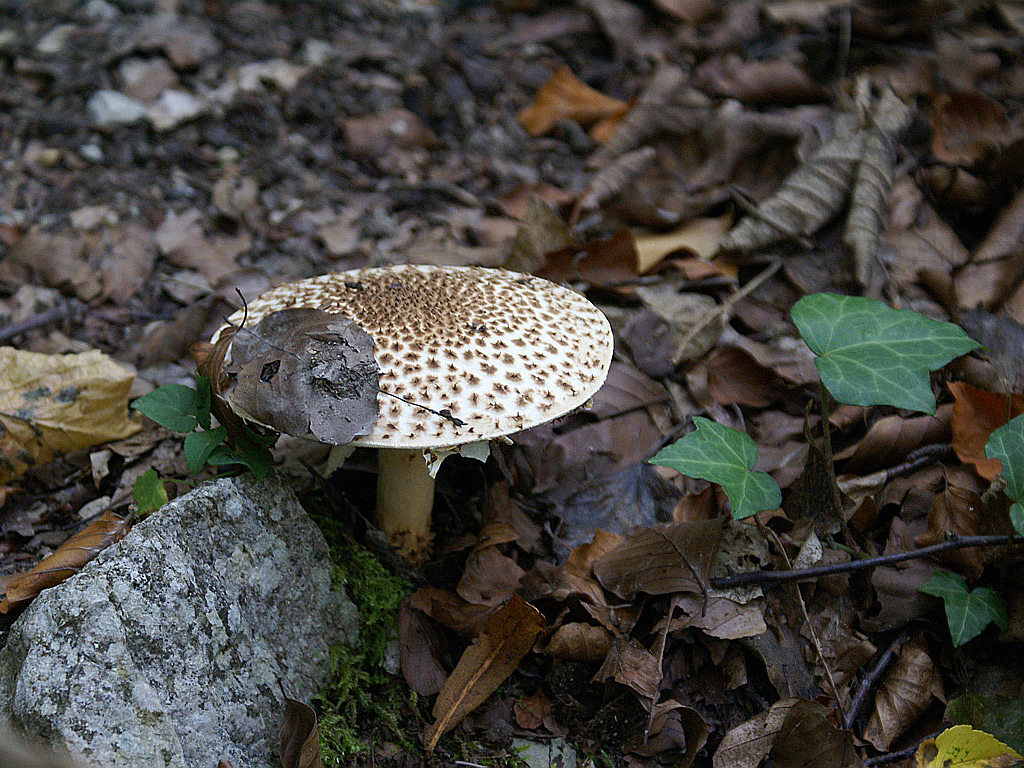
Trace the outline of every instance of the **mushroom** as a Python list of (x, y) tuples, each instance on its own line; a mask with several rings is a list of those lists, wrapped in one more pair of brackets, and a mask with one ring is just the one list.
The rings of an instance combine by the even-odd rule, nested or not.
[(399, 265), (328, 274), (273, 288), (230, 316), (213, 341), (230, 326), (252, 326), (269, 314), (289, 308), (314, 308), (349, 318), (372, 338), (379, 370), (378, 417), (368, 433), (353, 439), (351, 445), (377, 448), (379, 465), (376, 517), (390, 544), (409, 560), (423, 558), (431, 540), (430, 526), (436, 468), (452, 451), (486, 458), (486, 443), (549, 421), (587, 402), (604, 382), (611, 362), (613, 345), (611, 328), (605, 315), (579, 293), (543, 279), (502, 269)]

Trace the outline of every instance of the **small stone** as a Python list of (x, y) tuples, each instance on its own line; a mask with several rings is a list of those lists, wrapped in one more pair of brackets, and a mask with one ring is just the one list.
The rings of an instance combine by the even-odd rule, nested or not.
[(102, 164), (105, 158), (103, 151), (96, 143), (87, 143), (78, 148), (78, 154), (84, 159), (95, 164)]
[(120, 11), (115, 7), (104, 0), (89, 0), (82, 9), (85, 17), (90, 21), (97, 22), (110, 21), (120, 15)]
[(200, 115), (204, 108), (203, 103), (192, 95), (183, 91), (168, 89), (163, 92), (157, 101), (148, 108), (147, 115), (150, 122), (156, 130), (161, 131), (169, 130)]
[(59, 53), (64, 47), (71, 34), (75, 31), (76, 27), (74, 24), (61, 24), (54, 27), (42, 36), (36, 43), (35, 50), (38, 54), (45, 55), (53, 55)]
[(86, 105), (86, 111), (90, 122), (94, 125), (101, 127), (110, 127), (120, 125), (128, 125), (138, 122), (146, 116), (146, 107), (139, 102), (126, 96), (118, 91), (108, 90), (99, 90), (90, 97)]
[(559, 768), (576, 768), (577, 762), (577, 756), (575, 751), (563, 738), (555, 738), (550, 741), (542, 742), (517, 737), (512, 739), (512, 751), (530, 768), (551, 768), (555, 766)]
[(104, 224), (116, 224), (119, 216), (107, 205), (94, 205), (80, 208), (70, 212), (69, 217), (73, 227), (82, 230), (88, 230), (95, 229)]
[(330, 42), (319, 39), (309, 39), (304, 42), (302, 50), (302, 58), (305, 63), (311, 66), (321, 66), (327, 62), (334, 53), (334, 47)]
[(119, 67), (119, 73), (124, 85), (124, 93), (131, 97), (147, 103), (157, 99), (165, 90), (174, 86), (178, 83), (178, 77), (164, 58), (143, 59), (135, 57), (124, 60)]

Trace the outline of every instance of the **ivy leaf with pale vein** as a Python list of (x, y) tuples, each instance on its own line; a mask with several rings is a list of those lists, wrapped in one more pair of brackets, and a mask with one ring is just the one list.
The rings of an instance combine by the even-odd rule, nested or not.
[(775, 481), (766, 473), (751, 471), (757, 459), (757, 448), (753, 440), (746, 434), (701, 417), (694, 417), (695, 431), (661, 450), (651, 461), (671, 468), (687, 476), (705, 479), (720, 485), (729, 499), (734, 519), (741, 519), (765, 510), (778, 508), (781, 503), (781, 492)]
[(1002, 598), (994, 589), (979, 587), (969, 591), (963, 577), (946, 571), (937, 570), (928, 581), (918, 588), (921, 592), (939, 597), (943, 600), (950, 632), (954, 645), (958, 647), (980, 634), (990, 622), (994, 622), (1005, 631), (1009, 628), (1006, 605)]
[(860, 406), (887, 405), (935, 414), (935, 399), (930, 387), (929, 372), (940, 368), (955, 358), (981, 346), (956, 325), (931, 319), (913, 311), (896, 309), (869, 298), (820, 293), (801, 298), (792, 308), (792, 318), (805, 342), (816, 355), (815, 364), (822, 381), (831, 394), (840, 402)]
[(1024, 535), (1024, 414), (1011, 420), (991, 433), (985, 447), (986, 457), (999, 459), (1001, 463), (1001, 474), (1006, 482), (1005, 494), (1014, 502), (1009, 511), (1012, 524), (1017, 532)]

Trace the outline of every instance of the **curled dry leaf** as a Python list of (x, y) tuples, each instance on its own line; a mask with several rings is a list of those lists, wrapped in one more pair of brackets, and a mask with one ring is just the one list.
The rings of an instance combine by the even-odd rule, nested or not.
[(280, 729), (280, 756), (282, 768), (323, 768), (319, 742), (317, 716), (313, 709), (304, 703), (285, 697), (285, 710)]
[(89, 447), (130, 436), (140, 429), (139, 422), (129, 418), (128, 394), (134, 375), (98, 351), (64, 355), (48, 355), (0, 347), (0, 424), (3, 428), (0, 438), (0, 484), (23, 473), (29, 466), (45, 463), (58, 454)]
[(121, 518), (108, 509), (84, 529), (67, 540), (58, 549), (38, 563), (33, 569), (12, 579), (7, 585), (6, 596), (0, 603), (0, 613), (5, 613), (13, 606), (31, 599), (44, 589), (57, 585), (81, 570), (83, 566), (107, 547), (123, 538), (131, 520), (127, 518)]
[(696, 86), (712, 94), (736, 99), (748, 104), (795, 104), (819, 102), (828, 99), (828, 91), (809, 76), (806, 71), (792, 62), (782, 59), (763, 61), (745, 61), (733, 52), (707, 60), (695, 73)]
[[(936, 495), (928, 515), (928, 530), (914, 538), (914, 544), (919, 547), (941, 543), (951, 535), (970, 536), (979, 534), (979, 519), (985, 507), (981, 498), (975, 491), (947, 482), (941, 494)], [(939, 559), (956, 567), (972, 581), (980, 577), (983, 570), (983, 550), (978, 548), (964, 548), (939, 554)]]
[(247, 414), (251, 420), (280, 432), (299, 437), (311, 436), (323, 443), (342, 445), (369, 431), (378, 416), (378, 368), (373, 350), (373, 339), (348, 318), (309, 308), (290, 308), (267, 315), (251, 328), (245, 327), (236, 332), (231, 349), (233, 381), (222, 394), (236, 411)]
[(954, 398), (952, 417), (952, 447), (961, 461), (972, 466), (978, 475), (991, 482), (1001, 471), (1000, 459), (986, 457), (985, 444), (994, 430), (1024, 412), (1024, 395), (1014, 393), (1007, 396), (982, 390), (962, 382), (948, 382), (947, 386)]
[(553, 635), (542, 644), (538, 645), (537, 651), (556, 658), (588, 662), (597, 662), (606, 658), (612, 646), (612, 637), (604, 628), (581, 622), (570, 622), (557, 628)]
[(971, 255), (969, 262), (956, 273), (954, 282), (957, 305), (968, 308), (984, 307), (992, 308), (999, 304), (1019, 283), (1018, 277), (1024, 265), (1024, 251), (1019, 247), (1024, 234), (1024, 191), (1021, 191), (1000, 215), (983, 240)]
[(431, 752), (443, 734), (455, 726), (469, 713), (481, 705), (515, 669), (532, 646), (544, 623), (542, 616), (535, 608), (515, 595), (504, 606), (488, 618), (473, 644), (467, 648), (439, 694), (432, 711), (435, 720), (423, 733), (422, 740), (427, 750)]
[(635, 639), (617, 636), (612, 643), (601, 666), (592, 678), (595, 683), (613, 680), (629, 687), (641, 698), (651, 702), (656, 698), (661, 678), (661, 669), (658, 659), (646, 648)]
[(931, 149), (933, 155), (939, 162), (970, 167), (980, 163), (1009, 138), (1006, 112), (997, 102), (978, 92), (957, 91), (951, 94), (945, 93), (936, 96), (932, 105), (932, 132)]
[(628, 107), (626, 103), (598, 92), (579, 80), (568, 66), (562, 66), (555, 71), (541, 87), (528, 107), (520, 111), (518, 118), (521, 125), (533, 136), (540, 136), (548, 132), (560, 119), (573, 119), (585, 126), (590, 126), (603, 120), (612, 119), (617, 120), (624, 115)]
[(404, 678), (411, 689), (421, 696), (432, 696), (440, 691), (447, 676), (442, 661), (447, 652), (447, 644), (445, 636), (434, 622), (420, 610), (412, 608), (407, 597), (399, 609), (397, 630), (400, 656), (400, 665)]
[(518, 699), (513, 706), (516, 722), (521, 728), (532, 730), (540, 727), (551, 714), (551, 708), (550, 703), (541, 689), (532, 695)]

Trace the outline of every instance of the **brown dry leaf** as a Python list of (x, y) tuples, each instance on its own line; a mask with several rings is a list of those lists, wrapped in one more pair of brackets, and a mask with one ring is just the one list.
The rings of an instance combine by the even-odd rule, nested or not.
[(551, 706), (542, 689), (531, 695), (517, 699), (513, 706), (516, 722), (521, 728), (531, 730), (539, 728), (551, 714)]
[(598, 171), (591, 180), (579, 200), (578, 209), (586, 211), (597, 209), (601, 204), (623, 191), (630, 183), (644, 172), (657, 156), (657, 152), (653, 147), (645, 146), (629, 152), (623, 153)]
[(703, 23), (719, 17), (722, 12), (722, 8), (720, 4), (711, 0), (655, 0), (654, 5), (664, 12), (682, 21), (695, 25)]
[(432, 751), (443, 733), (448, 731), (486, 700), (515, 669), (521, 660), (532, 647), (544, 624), (543, 618), (537, 610), (514, 594), (511, 599), (488, 619), (473, 643), (465, 651), (440, 692), (432, 710), (435, 721), (425, 729), (422, 739), (427, 751)]
[(720, 216), (694, 219), (689, 221), (670, 233), (658, 235), (642, 234), (635, 234), (635, 246), (637, 254), (637, 272), (643, 274), (655, 268), (670, 254), (681, 251), (694, 254), (700, 259), (709, 260), (718, 249), (718, 243), (732, 225), (733, 215), (730, 211)]
[(709, 731), (707, 723), (695, 709), (684, 706), (674, 699), (669, 699), (658, 704), (655, 708), (648, 737), (646, 733), (635, 735), (624, 742), (623, 748), (626, 752), (644, 757), (671, 757), (674, 768), (688, 768), (692, 763), (706, 742)]
[(421, 696), (432, 696), (440, 691), (447, 676), (442, 660), (447, 655), (447, 644), (445, 635), (429, 617), (421, 611), (413, 608), (408, 598), (400, 606), (397, 625), (397, 632), (400, 656), (399, 661), (403, 676), (410, 688)]
[(862, 736), (881, 752), (887, 751), (892, 743), (910, 727), (931, 702), (933, 698), (944, 699), (941, 677), (929, 655), (923, 635), (919, 633), (903, 645), (896, 663), (885, 676), (875, 695), (875, 705)]
[(530, 105), (519, 112), (518, 121), (532, 136), (540, 136), (548, 132), (559, 120), (566, 119), (574, 120), (587, 127), (607, 118), (620, 118), (628, 108), (627, 103), (600, 93), (579, 80), (568, 66), (562, 66), (554, 72), (538, 91)]
[(469, 603), (453, 593), (435, 587), (424, 587), (419, 589), (410, 596), (410, 605), (426, 614), (446, 627), (464, 637), (474, 637), (479, 631), (485, 619), (494, 612), (491, 607)]
[(405, 109), (395, 108), (379, 114), (348, 118), (342, 124), (345, 146), (349, 154), (357, 158), (372, 159), (395, 149), (406, 149), (432, 145), (436, 140), (433, 134), (420, 120), (416, 114)]
[(855, 751), (851, 736), (835, 727), (830, 720), (830, 710), (818, 703), (796, 698), (789, 698), (777, 702), (768, 710), (732, 729), (727, 733), (713, 756), (713, 768), (757, 768), (763, 759), (770, 757), (773, 768), (810, 768), (814, 766), (829, 766), (833, 768), (860, 768), (863, 764)]
[(83, 566), (106, 548), (123, 538), (131, 521), (127, 518), (121, 518), (108, 509), (84, 529), (67, 540), (59, 548), (29, 571), (14, 578), (7, 583), (6, 595), (0, 603), (0, 613), (5, 613), (13, 606), (31, 599), (44, 589), (57, 585), (81, 570)]
[(592, 678), (592, 682), (603, 682), (613, 680), (631, 688), (639, 697), (651, 703), (657, 696), (662, 674), (658, 658), (635, 639), (621, 636), (616, 636), (601, 666)]
[(856, 130), (832, 139), (787, 177), (779, 189), (758, 205), (756, 213), (745, 218), (720, 241), (720, 249), (725, 252), (749, 253), (785, 240), (807, 237), (815, 233), (838, 213), (845, 204), (864, 148), (865, 135), (863, 131)]
[(41, 284), (75, 296), (84, 301), (92, 301), (102, 293), (102, 285), (94, 266), (89, 264), (86, 258), (88, 242), (86, 237), (77, 233), (70, 234), (45, 232), (39, 228), (34, 228), (15, 241), (7, 257), (0, 262), (0, 279), (16, 284)]
[(251, 237), (245, 230), (232, 237), (217, 236), (207, 237), (201, 225), (202, 215), (198, 210), (192, 209), (180, 215), (171, 214), (166, 217), (154, 234), (157, 246), (162, 254), (175, 266), (197, 271), (213, 285), (238, 268), (234, 259), (251, 246)]
[(777, 104), (802, 104), (826, 101), (829, 95), (827, 89), (813, 80), (804, 69), (789, 61), (781, 59), (766, 61), (745, 61), (734, 53), (728, 53), (708, 60), (697, 69), (694, 78), (694, 86), (714, 95), (737, 99), (742, 102), (754, 105)]
[(723, 405), (738, 404), (753, 407), (766, 407), (782, 397), (786, 389), (785, 382), (770, 369), (759, 364), (750, 354), (736, 346), (726, 345), (715, 350), (706, 360), (708, 389), (715, 401)]
[(991, 433), (1011, 419), (1024, 412), (1024, 395), (1015, 393), (1008, 396), (985, 391), (961, 382), (947, 382), (947, 386), (954, 398), (952, 417), (952, 447), (961, 461), (972, 466), (979, 475), (990, 482), (1002, 471), (1000, 459), (985, 457), (985, 445)]
[(673, 625), (680, 628), (691, 627), (701, 629), (706, 635), (723, 640), (736, 640), (760, 635), (768, 630), (765, 620), (765, 608), (764, 601), (760, 599), (742, 603), (723, 597), (711, 596), (706, 603), (696, 596), (686, 595), (679, 600), (678, 604), (687, 617)]
[(120, 305), (126, 304), (147, 282), (152, 271), (156, 255), (152, 232), (137, 224), (129, 223), (115, 230), (104, 230), (101, 237), (90, 249), (94, 256), (98, 254), (99, 268), (103, 287), (102, 294)]
[(984, 239), (972, 254), (968, 263), (955, 273), (954, 282), (957, 304), (962, 307), (973, 308), (980, 306), (991, 308), (1000, 303), (1018, 284), (1019, 276), (1024, 266), (1024, 248), (1020, 247), (1024, 239), (1024, 191), (1021, 191), (1001, 214)]
[(704, 593), (709, 574), (717, 553), (722, 534), (723, 518), (713, 520), (662, 524), (640, 530), (629, 537), (619, 546), (596, 561), (593, 566), (595, 576), (604, 587), (624, 600), (631, 600), (640, 592), (655, 595), (683, 592)]
[(368, 432), (378, 417), (378, 370), (372, 337), (346, 317), (310, 308), (288, 308), (265, 316), (253, 326), (240, 329), (233, 337), (230, 368), (224, 369), (233, 379), (220, 394), (236, 412), (246, 414), (248, 419), (280, 432), (298, 437), (312, 437), (325, 444), (343, 445)]
[(521, 223), (514, 238), (505, 266), (509, 269), (525, 273), (533, 273), (544, 264), (547, 254), (569, 248), (575, 241), (565, 222), (550, 203), (538, 195), (530, 194), (527, 199)]
[(943, 404), (938, 407), (934, 416), (926, 414), (908, 417), (886, 416), (874, 422), (866, 434), (859, 442), (835, 455), (836, 460), (845, 460), (843, 468), (844, 473), (858, 473), (898, 464), (913, 450), (926, 445), (949, 442), (952, 436), (951, 422), (953, 409), (951, 404)]
[(48, 355), (0, 347), (0, 425), (4, 426), (0, 440), (0, 483), (5, 483), (31, 466), (43, 464), (58, 454), (80, 449), (127, 437), (140, 429), (139, 421), (129, 418), (128, 393), (135, 376), (98, 351), (64, 355)]
[[(936, 495), (928, 515), (928, 528), (926, 532), (915, 537), (914, 544), (919, 547), (929, 546), (946, 540), (949, 535), (973, 536), (979, 534), (979, 517), (985, 506), (980, 496), (973, 490), (947, 482), (941, 494)], [(966, 575), (969, 581), (973, 581), (981, 576), (983, 569), (982, 550), (974, 547), (940, 553), (939, 558), (945, 562), (955, 566)]]
[(525, 572), (515, 561), (499, 552), (494, 546), (475, 549), (468, 557), (456, 591), (460, 597), (473, 604), (496, 607), (506, 602), (519, 588)]
[(313, 709), (304, 703), (285, 697), (285, 710), (280, 728), (280, 757), (282, 768), (323, 768), (319, 742), (317, 716)]
[(524, 599), (532, 602), (546, 597), (560, 603), (572, 598), (586, 603), (604, 606), (606, 602), (604, 594), (599, 584), (591, 578), (581, 577), (565, 566), (556, 566), (549, 561), (538, 560), (531, 569), (523, 578), (520, 593)]
[(491, 203), (501, 213), (510, 218), (520, 220), (524, 219), (528, 210), (531, 198), (538, 197), (553, 210), (570, 204), (576, 196), (563, 188), (554, 186), (545, 182), (537, 182), (530, 184), (520, 184), (510, 189), (506, 192), (491, 199)]
[(545, 642), (538, 644), (536, 651), (556, 658), (588, 662), (596, 662), (605, 659), (612, 645), (612, 637), (606, 629), (590, 624), (576, 621), (561, 625)]
[(1008, 139), (1006, 111), (997, 102), (978, 92), (957, 91), (951, 94), (945, 93), (935, 96), (932, 106), (932, 128), (931, 151), (934, 157), (941, 162), (969, 167), (979, 164)]
[(594, 563), (603, 556), (621, 544), (625, 539), (620, 535), (596, 528), (590, 541), (573, 548), (569, 554), (563, 566), (566, 571), (573, 573), (582, 578), (588, 578), (592, 575)]
[(631, 292), (631, 284), (638, 276), (636, 250), (632, 235), (624, 226), (608, 237), (550, 252), (544, 262), (534, 273), (538, 276), (556, 282), (582, 282), (627, 293)]

